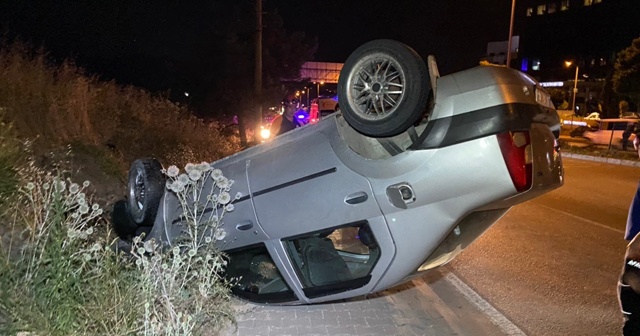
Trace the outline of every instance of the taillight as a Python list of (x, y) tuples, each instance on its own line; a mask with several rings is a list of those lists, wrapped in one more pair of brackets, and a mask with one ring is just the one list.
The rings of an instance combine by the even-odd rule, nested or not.
[(497, 136), (501, 151), (516, 190), (520, 192), (528, 190), (531, 186), (532, 180), (532, 156), (530, 138), (529, 133), (525, 131), (520, 131), (516, 132), (507, 132), (499, 134)]

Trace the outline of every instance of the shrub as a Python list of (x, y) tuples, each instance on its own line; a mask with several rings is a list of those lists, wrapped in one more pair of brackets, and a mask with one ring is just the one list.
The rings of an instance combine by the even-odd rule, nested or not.
[(14, 167), (19, 165), (22, 155), (23, 144), (18, 139), (13, 128), (12, 124), (2, 121), (4, 113), (4, 109), (0, 107), (0, 208), (4, 208), (9, 202), (11, 197), (17, 189), (18, 182), (17, 177), (17, 173)]
[(53, 175), (32, 171), (36, 177), (34, 181), (21, 188), (12, 213), (13, 225), (10, 239), (5, 239), (0, 254), (0, 286), (4, 289), (0, 298), (0, 310), (10, 321), (1, 327), (2, 332), (30, 331), (37, 335), (89, 335), (94, 334), (127, 335), (133, 333), (140, 310), (139, 296), (132, 285), (136, 280), (136, 276), (122, 259), (117, 257), (110, 247), (110, 234), (101, 216), (103, 211), (98, 204), (91, 204), (90, 198), (84, 192), (89, 183), (77, 184)]
[[(234, 320), (230, 300), (229, 282), (222, 277), (225, 264), (224, 256), (213, 242), (224, 237), (224, 231), (219, 226), (220, 220), (226, 211), (234, 210), (229, 193), (232, 182), (207, 164), (187, 165), (185, 174), (177, 175), (175, 166), (169, 167), (169, 186), (181, 203), (184, 214), (185, 234), (169, 249), (159, 245), (155, 241), (136, 239), (130, 254), (117, 253), (112, 244), (114, 238), (102, 217), (103, 211), (85, 192), (89, 182), (80, 185), (56, 175), (42, 173), (32, 167), (22, 175), (36, 177), (22, 188), (9, 216), (13, 224), (9, 239), (3, 239), (0, 249), (0, 314), (6, 321), (0, 318), (0, 332), (4, 334), (27, 331), (37, 335), (192, 335), (206, 328), (213, 331), (222, 329), (225, 323)], [(207, 179), (213, 180), (213, 188), (203, 188)], [(204, 212), (205, 207), (214, 210)]]
[[(233, 182), (224, 177), (220, 171), (203, 162), (197, 165), (186, 164), (185, 173), (181, 174), (176, 166), (169, 167), (166, 172), (168, 176), (167, 186), (178, 199), (182, 209), (183, 236), (174, 243), (171, 249), (162, 249), (154, 240), (142, 241), (139, 237), (134, 239), (133, 253), (141, 275), (142, 292), (145, 297), (144, 335), (164, 335), (168, 336), (202, 334), (203, 330), (219, 330), (226, 321), (234, 321), (230, 304), (230, 283), (222, 276), (226, 262), (223, 254), (214, 243), (225, 238), (226, 232), (220, 225), (220, 221), (226, 211), (233, 211), (233, 203), (229, 191)], [(206, 186), (208, 181), (212, 187)]]
[[(120, 153), (120, 157), (127, 164), (140, 157), (154, 157), (165, 163), (169, 162), (183, 164), (189, 162), (212, 161), (240, 150), (237, 138), (221, 135), (221, 127), (216, 123), (205, 123), (193, 116), (189, 110), (164, 98), (132, 86), (120, 86), (113, 82), (102, 82), (95, 76), (89, 76), (71, 61), (67, 60), (58, 65), (49, 64), (46, 51), (36, 50), (18, 42), (7, 46), (0, 51), (0, 107), (4, 108), (7, 118), (14, 123), (21, 136), (35, 140), (38, 147), (44, 147), (43, 151), (76, 142), (83, 142), (89, 145), (109, 146)], [(191, 149), (192, 157), (185, 159), (180, 155), (185, 148)]]

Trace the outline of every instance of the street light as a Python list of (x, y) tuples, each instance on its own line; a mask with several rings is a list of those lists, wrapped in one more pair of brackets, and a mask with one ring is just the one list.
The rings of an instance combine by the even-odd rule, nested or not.
[[(576, 99), (576, 95), (578, 91), (577, 87), (577, 83), (579, 70), (579, 67), (576, 63), (575, 75), (573, 93), (572, 106), (572, 110), (574, 113), (575, 115), (576, 109), (576, 102), (575, 104)], [(565, 65), (568, 67), (570, 67), (571, 66), (573, 62), (571, 61), (565, 61)]]

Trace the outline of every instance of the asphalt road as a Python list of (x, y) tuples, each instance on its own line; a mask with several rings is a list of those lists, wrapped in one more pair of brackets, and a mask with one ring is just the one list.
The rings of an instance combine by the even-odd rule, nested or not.
[(620, 335), (621, 320), (616, 295), (616, 285), (626, 244), (623, 237), (628, 208), (640, 178), (640, 168), (638, 168), (564, 158), (565, 186), (541, 197), (514, 207), (483, 236), (447, 266), (454, 273), (528, 335)]

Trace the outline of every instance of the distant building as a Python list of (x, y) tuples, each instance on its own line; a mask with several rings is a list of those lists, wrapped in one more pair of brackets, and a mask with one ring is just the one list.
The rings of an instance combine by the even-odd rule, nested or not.
[[(580, 108), (580, 113), (590, 113), (595, 103), (607, 100), (603, 95), (605, 80), (611, 76), (617, 53), (630, 45), (632, 40), (640, 36), (640, 0), (517, 0), (514, 18), (514, 35), (520, 35), (518, 52), (516, 56), (512, 55), (511, 67), (527, 73), (543, 82), (563, 83), (556, 88), (563, 90), (569, 98), (572, 94), (576, 65), (579, 66), (578, 87), (576, 103)], [(605, 102), (609, 106), (614, 106), (614, 102)], [(567, 61), (571, 62), (570, 66), (565, 65)], [(612, 115), (616, 111), (607, 111)]]
[[(633, 39), (640, 36), (640, 0), (517, 0), (514, 24), (515, 33), (521, 36), (518, 57), (513, 60), (512, 67), (526, 72), (541, 80), (548, 81), (564, 80), (571, 77), (576, 63), (580, 68), (581, 78), (603, 79), (607, 77), (613, 68), (616, 53), (630, 45)], [(572, 68), (565, 67), (565, 61), (573, 61)]]

